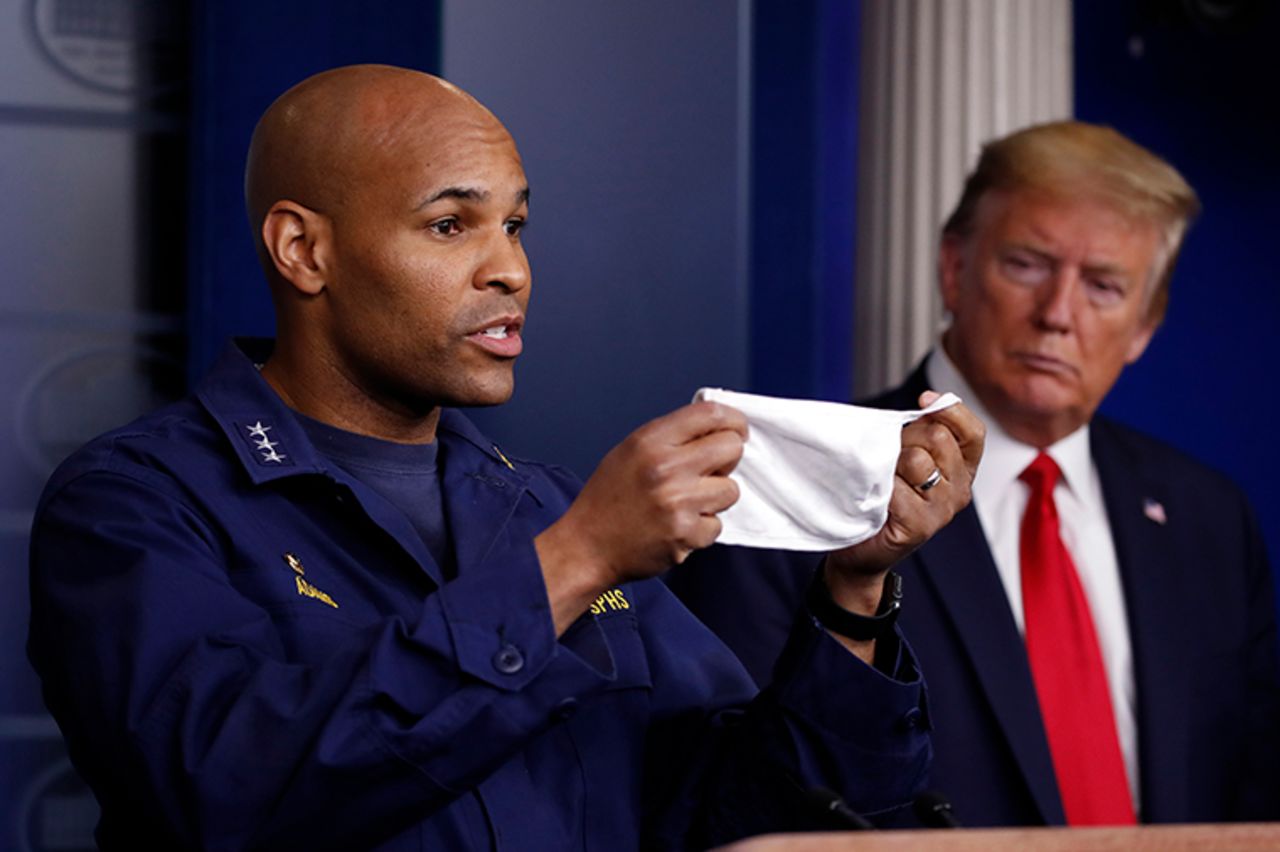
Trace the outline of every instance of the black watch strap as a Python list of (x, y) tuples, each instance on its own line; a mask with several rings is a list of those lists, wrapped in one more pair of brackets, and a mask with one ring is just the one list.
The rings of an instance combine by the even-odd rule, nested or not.
[(843, 636), (860, 641), (870, 641), (890, 633), (901, 609), (902, 593), (902, 578), (897, 572), (891, 571), (886, 575), (881, 600), (875, 616), (865, 616), (844, 609), (833, 600), (824, 578), (825, 564), (815, 571), (806, 596), (806, 603), (813, 615), (823, 627)]

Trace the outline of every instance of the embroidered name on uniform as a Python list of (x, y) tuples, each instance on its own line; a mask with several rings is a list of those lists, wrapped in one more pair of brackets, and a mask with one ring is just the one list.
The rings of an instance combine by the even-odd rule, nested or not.
[(298, 594), (304, 596), (316, 599), (334, 608), (339, 608), (338, 604), (326, 593), (320, 590), (298, 575), (295, 579)]
[(261, 460), (265, 463), (283, 463), (287, 456), (276, 451), (278, 443), (270, 439), (267, 434), (273, 427), (263, 425), (260, 420), (251, 425), (245, 427), (249, 437), (255, 447), (261, 454)]
[(322, 591), (304, 579), (305, 569), (298, 557), (290, 552), (285, 552), (283, 556), (284, 560), (295, 573), (295, 582), (298, 595), (315, 599), (336, 609), (340, 607), (330, 595)]
[(594, 615), (600, 615), (610, 611), (618, 611), (630, 609), (630, 604), (623, 593), (621, 589), (612, 589), (606, 591), (597, 598), (590, 608), (590, 612)]

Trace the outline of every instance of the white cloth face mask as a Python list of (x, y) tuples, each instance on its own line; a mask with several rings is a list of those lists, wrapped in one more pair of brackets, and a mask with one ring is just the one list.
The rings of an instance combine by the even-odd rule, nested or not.
[(883, 410), (822, 401), (782, 399), (704, 387), (694, 395), (694, 401), (714, 401), (740, 410), (749, 422), (749, 434), (740, 463), (730, 476), (740, 487), (740, 500), (719, 515), (723, 525), (717, 543), (801, 551), (831, 551), (856, 544), (874, 536), (886, 523), (904, 425), (960, 402), (954, 394), (946, 393), (927, 408), (914, 411)]

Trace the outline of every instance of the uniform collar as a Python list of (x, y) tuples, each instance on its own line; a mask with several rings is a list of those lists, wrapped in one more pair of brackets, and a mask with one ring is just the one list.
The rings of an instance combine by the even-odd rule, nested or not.
[(301, 474), (329, 473), (330, 466), (314, 447), (289, 408), (259, 373), (260, 366), (268, 359), (275, 341), (262, 338), (238, 338), (228, 343), (210, 371), (196, 389), (196, 396), (225, 434), (242, 466), (255, 485)]
[[(295, 475), (320, 474), (335, 476), (335, 469), (315, 447), (291, 410), (258, 372), (275, 345), (269, 338), (237, 338), (229, 342), (195, 392), (198, 399), (224, 432), (244, 470), (256, 485)], [(498, 478), (514, 488), (529, 489), (540, 500), (524, 463), (512, 461), (459, 411), (443, 408), (437, 431), (443, 458), (446, 453), (468, 471)]]
[(441, 416), (437, 428), (437, 439), (440, 443), (442, 463), (446, 469), (462, 460), (474, 473), (495, 477), (518, 489), (526, 489), (541, 505), (549, 496), (542, 478), (530, 476), (530, 463), (508, 457), (499, 447), (479, 430), (467, 417), (457, 410), (445, 408), (441, 410)]

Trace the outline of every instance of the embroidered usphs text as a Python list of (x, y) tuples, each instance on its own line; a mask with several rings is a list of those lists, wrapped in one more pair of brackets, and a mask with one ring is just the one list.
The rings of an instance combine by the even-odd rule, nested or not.
[(590, 607), (590, 612), (594, 615), (601, 615), (613, 611), (618, 611), (630, 609), (630, 604), (623, 593), (621, 589), (612, 589), (606, 591), (597, 598)]

